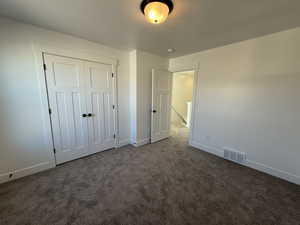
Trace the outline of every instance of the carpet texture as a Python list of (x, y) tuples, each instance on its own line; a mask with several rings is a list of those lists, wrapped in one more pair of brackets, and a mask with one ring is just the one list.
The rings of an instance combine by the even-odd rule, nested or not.
[(0, 225), (7, 225), (72, 225), (197, 225), (300, 225), (300, 186), (293, 184), (219, 158), (212, 155), (187, 146), (187, 137), (185, 129), (177, 129), (172, 137), (167, 140), (137, 148), (129, 146), (118, 149), (100, 153), (59, 166), (53, 169), (8, 183), (0, 185)]

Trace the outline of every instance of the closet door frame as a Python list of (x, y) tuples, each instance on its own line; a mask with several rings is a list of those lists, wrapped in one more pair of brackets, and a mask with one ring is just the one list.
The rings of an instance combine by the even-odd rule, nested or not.
[(113, 104), (115, 105), (114, 116), (114, 132), (116, 136), (115, 141), (115, 148), (117, 148), (119, 143), (118, 111), (119, 108), (117, 98), (118, 93), (117, 86), (117, 74), (118, 60), (116, 59), (100, 55), (90, 52), (73, 50), (69, 49), (62, 49), (57, 47), (40, 45), (39, 43), (32, 43), (32, 49), (34, 54), (37, 74), (40, 87), (40, 92), (42, 107), (42, 112), (44, 132), (44, 141), (46, 149), (49, 154), (50, 168), (56, 166), (55, 152), (53, 139), (52, 135), (51, 120), (49, 109), (49, 104), (46, 80), (44, 66), (44, 54), (50, 54), (65, 57), (105, 64), (112, 66), (113, 80)]

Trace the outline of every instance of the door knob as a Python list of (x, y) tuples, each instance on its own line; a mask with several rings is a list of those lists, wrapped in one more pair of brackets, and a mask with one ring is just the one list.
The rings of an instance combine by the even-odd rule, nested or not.
[(155, 113), (158, 111), (154, 110), (151, 112)]
[(90, 113), (86, 116), (91, 117), (94, 115), (91, 113)]
[(87, 114), (82, 114), (82, 117), (87, 117)]

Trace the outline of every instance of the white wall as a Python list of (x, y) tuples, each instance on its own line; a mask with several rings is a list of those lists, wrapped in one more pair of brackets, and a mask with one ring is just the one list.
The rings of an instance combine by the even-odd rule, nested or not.
[(131, 132), (130, 139), (130, 143), (132, 143), (132, 144), (137, 142), (137, 113), (138, 115), (137, 108), (137, 88), (138, 90), (137, 83), (137, 50), (134, 50), (130, 52), (130, 126)]
[[(192, 143), (196, 146), (220, 155), (222, 147), (230, 147), (247, 153), (248, 165), (300, 184), (300, 152), (299, 147), (300, 141), (298, 137), (300, 132), (300, 106), (299, 102), (300, 94), (300, 28), (291, 30), (206, 51), (170, 60), (170, 70), (175, 71), (193, 69), (196, 64), (200, 62), (200, 70), (196, 100), (197, 104)], [(100, 55), (119, 59), (118, 78), (119, 122), (121, 143), (128, 143), (130, 138), (129, 94), (132, 101), (136, 101), (136, 116), (131, 117), (131, 122), (137, 117), (136, 131), (132, 137), (137, 144), (144, 144), (150, 137), (151, 89), (151, 68), (168, 69), (168, 60), (164, 58), (141, 51), (137, 51), (132, 55), (127, 52), (118, 50), (77, 38), (4, 19), (0, 19), (0, 130), (0, 182), (7, 179), (7, 173), (17, 171), (20, 176), (54, 166), (53, 161), (52, 147), (45, 144), (43, 140), (44, 128), (42, 122), (42, 109), (39, 84), (33, 52), (32, 43)], [(137, 89), (130, 93), (132, 86), (128, 87), (133, 78), (137, 80), (131, 85)], [(128, 73), (131, 68), (135, 68), (136, 73)]]
[(120, 140), (121, 144), (129, 143), (130, 137), (129, 110), (129, 53), (107, 47), (91, 42), (63, 34), (42, 29), (29, 25), (19, 23), (6, 19), (0, 18), (0, 28), (1, 32), (0, 39), (0, 125), (0, 182), (7, 179), (7, 173), (17, 171), (16, 177), (24, 175), (54, 166), (53, 161), (52, 147), (43, 142), (44, 127), (42, 121), (42, 108), (40, 96), (39, 84), (32, 44), (36, 43), (57, 48), (77, 51), (119, 59), (118, 76), (119, 125)]
[(134, 50), (136, 51), (131, 52), (131, 60), (130, 64), (134, 66), (131, 67), (131, 89), (133, 93), (136, 87), (136, 96), (131, 96), (132, 101), (131, 102), (132, 107), (136, 109), (130, 110), (133, 114), (136, 110), (136, 117), (131, 118), (131, 124), (136, 128), (136, 132), (132, 129), (132, 143), (138, 146), (148, 143), (150, 138), (151, 120), (152, 84), (152, 69), (163, 69), (167, 70), (169, 61), (168, 59), (139, 50)]
[[(172, 105), (179, 114), (186, 120), (187, 120), (187, 102), (188, 102), (192, 101), (193, 89), (194, 71), (189, 71), (187, 72), (182, 72), (174, 73), (173, 76), (173, 80), (172, 101)], [(172, 123), (177, 124), (182, 124), (182, 121), (178, 115), (172, 109), (171, 118)]]
[(198, 85), (192, 142), (193, 145), (222, 156), (222, 147), (229, 147), (247, 153), (247, 165), (300, 184), (300, 116), (300, 28), (298, 28), (214, 49), (170, 60), (170, 70), (175, 71), (189, 69), (199, 62), (199, 76)]

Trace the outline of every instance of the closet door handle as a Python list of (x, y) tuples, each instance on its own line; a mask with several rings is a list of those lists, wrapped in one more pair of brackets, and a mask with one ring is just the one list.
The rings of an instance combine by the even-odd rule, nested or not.
[(155, 113), (158, 111), (154, 110), (151, 112)]
[(90, 113), (86, 116), (91, 117), (94, 115), (91, 113)]
[(82, 117), (87, 117), (87, 114), (82, 114)]

